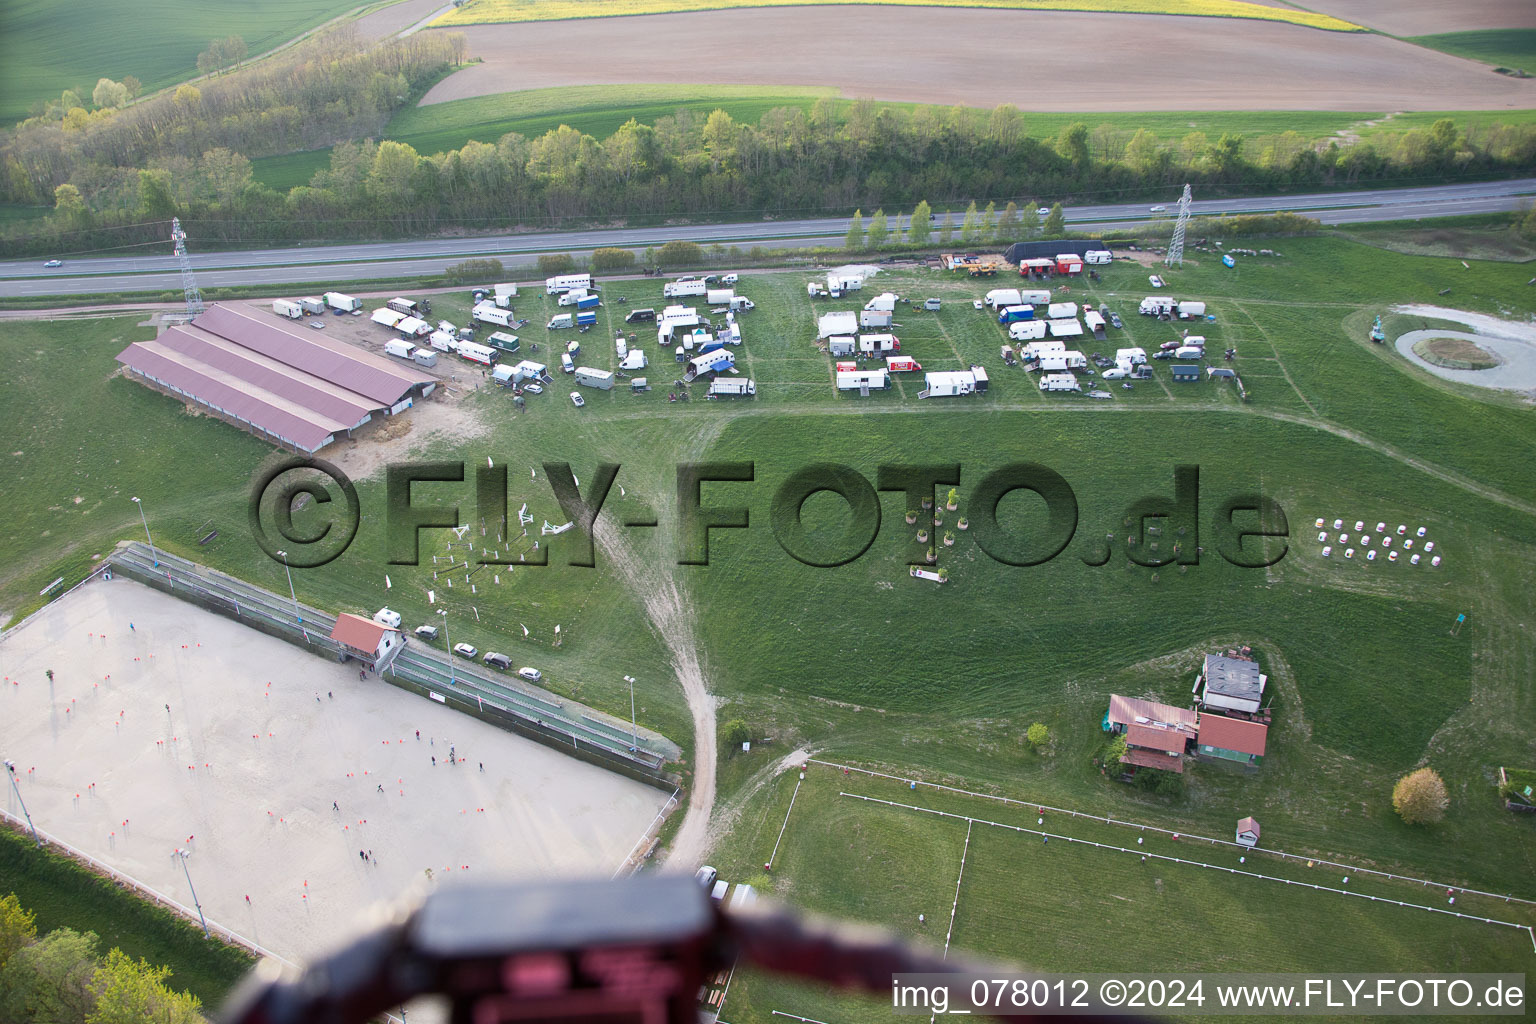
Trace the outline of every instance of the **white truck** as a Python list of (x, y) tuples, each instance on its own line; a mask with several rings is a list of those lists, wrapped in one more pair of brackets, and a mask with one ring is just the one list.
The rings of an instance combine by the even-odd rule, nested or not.
[(836, 385), (839, 390), (881, 390), (889, 388), (889, 373), (885, 368), (871, 369), (839, 370), (836, 374)]
[(412, 359), (417, 347), (404, 339), (396, 339), (386, 342), (385, 351), (388, 355), (403, 359)]
[(558, 296), (557, 305), (562, 307), (569, 306), (576, 306), (582, 300), (588, 297), (589, 293), (585, 288), (569, 289)]
[(895, 293), (886, 292), (871, 299), (863, 308), (867, 311), (878, 311), (893, 312), (899, 299)]
[(644, 369), (649, 363), (643, 350), (637, 347), (628, 351), (619, 364), (621, 370), (630, 371)]
[(1010, 324), (1008, 330), (1010, 339), (1021, 341), (1030, 341), (1044, 338), (1048, 328), (1048, 322), (1044, 320), (1035, 320), (1033, 321), (1021, 321)]
[(1022, 304), (1037, 305), (1048, 305), (1051, 301), (1052, 294), (1050, 290), (1027, 290), (1021, 289), (1019, 293)]
[(674, 298), (696, 296), (706, 296), (709, 289), (707, 283), (701, 280), (694, 280), (690, 281), (679, 281), (669, 282), (664, 285), (663, 292), (665, 298)]
[(431, 333), (429, 337), (429, 343), (432, 348), (439, 351), (448, 352), (456, 351), (459, 343), (455, 334), (448, 331), (438, 330)]
[(466, 341), (460, 341), (456, 351), (460, 358), (466, 361), (487, 366), (493, 365), (496, 360), (496, 350), (488, 346)]
[(360, 299), (340, 293), (332, 292), (326, 292), (323, 297), (328, 307), (349, 312), (360, 310), (363, 304)]
[(590, 274), (573, 274), (571, 275), (560, 275), (546, 279), (546, 295), (553, 295), (562, 294), (575, 289), (591, 290), (592, 285), (592, 278)]
[(1070, 373), (1048, 373), (1041, 376), (1040, 390), (1047, 392), (1081, 392), (1081, 386), (1076, 377)]
[(1083, 256), (1085, 263), (1092, 265), (1106, 265), (1112, 262), (1112, 252), (1108, 250), (1086, 250)]
[(304, 308), (297, 302), (279, 299), (274, 301), (272, 305), (273, 313), (291, 319), (301, 319), (304, 315)]
[(749, 379), (717, 378), (710, 383), (708, 391), (709, 397), (750, 397), (755, 396), (755, 382)]
[(514, 320), (514, 315), (511, 310), (501, 308), (490, 302), (481, 302), (472, 309), (472, 317), (475, 321), (500, 326), (511, 326)]
[(612, 390), (614, 379), (613, 372), (605, 370), (587, 367), (577, 367), (575, 371), (575, 382), (580, 385), (591, 387), (603, 390)]
[(1019, 289), (995, 289), (987, 292), (984, 301), (987, 306), (994, 310), (1007, 306), (1015, 306), (1023, 304), (1031, 304), (1024, 301)]

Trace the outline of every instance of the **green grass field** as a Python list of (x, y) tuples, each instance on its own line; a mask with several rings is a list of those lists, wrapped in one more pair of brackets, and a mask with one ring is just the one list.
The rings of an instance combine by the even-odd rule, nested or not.
[[(931, 371), (986, 365), (993, 383), (984, 397), (920, 400), (911, 374), (867, 400), (833, 391), (830, 360), (812, 344), (816, 313), (855, 305), (807, 298), (807, 272), (748, 273), (738, 288), (760, 307), (745, 317), (738, 366), (759, 385), (755, 401), (667, 403), (677, 366), (642, 327), (631, 330), (650, 358), (650, 394), (587, 391), (585, 408), (572, 407), (563, 376), (519, 416), (503, 391), (483, 390), (461, 398), (474, 430), (408, 439), (391, 457), (489, 459), (509, 468), (512, 507), (561, 522), (546, 483), (522, 475), (545, 461), (569, 461), (584, 485), (603, 460), (622, 465), (605, 517), (656, 510), (662, 529), (620, 531), (639, 570), (621, 574), (602, 550), (595, 570), (565, 567), (558, 540), (549, 569), (518, 569), (470, 595), (431, 580), (441, 534), (424, 542), (424, 567), (384, 566), (381, 477), (359, 480), (365, 528), (344, 558), (294, 575), (300, 598), (333, 610), (377, 607), (385, 572), (394, 579), (388, 602), (413, 622), (426, 616), (432, 586), (453, 615), (453, 637), (540, 665), (553, 687), (619, 716), (628, 712), (623, 673), (638, 677), (639, 719), (691, 748), (690, 720), (676, 689), (666, 634), (643, 600), (674, 585), (723, 719), (742, 717), (759, 742), (721, 763), (720, 800), (743, 815), (714, 855), (740, 879), (765, 858), (758, 833), (782, 821), (782, 786), (756, 790), (764, 771), (800, 743), (837, 758), (1215, 836), (1252, 812), (1278, 847), (1529, 896), (1533, 822), (1502, 811), (1489, 780), (1497, 765), (1528, 762), (1528, 722), (1536, 718), (1528, 595), (1536, 576), (1536, 423), (1519, 399), (1438, 381), (1365, 337), (1373, 318), (1401, 302), (1429, 302), (1492, 313), (1525, 307), (1528, 267), (1391, 253), (1332, 236), (1274, 241), (1284, 257), (1240, 259), (1234, 271), (1193, 248), (1183, 270), (1164, 273), (1174, 295), (1206, 298), (1216, 322), (1198, 324), (1213, 352), (1233, 345), (1249, 402), (1226, 383), (1173, 383), (1166, 367), (1107, 401), (1042, 394), (1029, 374), (1000, 365), (1001, 328), (969, 300), (998, 285), (921, 269), (886, 270), (865, 290), (944, 299), (940, 313), (900, 308), (901, 349)], [(148, 330), (124, 318), (8, 325), (11, 398), (0, 410), (9, 485), (20, 496), (0, 536), (0, 608), (24, 613), (54, 577), (80, 578), (97, 552), (143, 532), (128, 496), (142, 496), (158, 544), (279, 591), (285, 578), (248, 538), (243, 490), (269, 449), (251, 437), (113, 375), (115, 352)], [(960, 516), (981, 473), (1013, 461), (1037, 462), (1061, 472), (1078, 496), (1078, 529), (1061, 558), (1029, 569), (995, 563), (966, 531), (939, 558), (951, 577), (942, 587), (909, 578), (905, 563), (921, 554), (899, 494), (882, 496), (882, 526), (867, 553), (839, 569), (809, 569), (779, 548), (770, 515), (774, 491), (791, 471), (816, 460), (848, 464), (873, 482), (881, 464), (960, 462)], [(1184, 704), (1200, 654), (1230, 643), (1253, 643), (1272, 679), (1276, 715), (1265, 765), (1252, 775), (1221, 765), (1191, 765), (1185, 795), (1165, 798), (1102, 780), (1091, 763), (1108, 694), (1119, 691)], [(830, 837), (845, 818), (867, 832), (871, 850), (911, 851), (912, 877), (855, 898), (838, 863), (773, 876), (815, 908), (894, 922), (947, 885), (954, 835), (832, 802)], [(1170, 495), (1175, 464), (1201, 467), (1200, 564), (1187, 569), (1092, 565), (1108, 533), (1123, 541), (1128, 507), (1141, 496)], [(1332, 946), (1300, 927), (1337, 906), (1172, 873), (1164, 883), (1206, 922), (1237, 921), (1229, 935), (1266, 934), (1285, 964)], [(754, 483), (705, 485), (704, 504), (748, 507), (752, 529), (712, 531), (709, 567), (678, 567), (672, 529), (677, 462), (753, 460)], [(1425, 524), (1447, 562), (1437, 570), (1318, 558), (1314, 516)], [(516, 301), (525, 345), (581, 342), (580, 364), (614, 369), (613, 336), (628, 308), (664, 305), (657, 279), (608, 280), (597, 329), (587, 335), (543, 329), (557, 305), (534, 284)], [(1220, 559), (1212, 516), (1224, 497), (1258, 490), (1277, 498), (1290, 518), (1290, 553), (1269, 570), (1236, 568)], [(1171, 341), (1176, 327), (1134, 315), (1149, 271), (1122, 261), (1056, 295), (1120, 311), (1127, 325), (1084, 351)], [(1030, 882), (1054, 893), (1029, 913), (1084, 921), (1015, 954), (1041, 963), (1068, 963), (1102, 931), (1095, 897), (1047, 871)], [(1432, 928), (1381, 920), (1350, 905), (1344, 940), (1415, 965), (1445, 954)], [(1454, 801), (1442, 825), (1409, 829), (1390, 810), (1392, 781), (1425, 760), (1446, 776)], [(1000, 909), (966, 905), (964, 948), (1002, 956)], [(805, 505), (812, 538), (835, 543), (848, 523), (840, 502), (821, 495)], [(1072, 852), (1073, 868), (1129, 898), (1135, 871)], [(1037, 508), (1018, 494), (999, 505), (1003, 527), (1026, 538), (1044, 529)], [(1481, 934), (1453, 940), (1456, 962), (1504, 964)], [(418, 488), (425, 502), (456, 500), (473, 526), (473, 485)], [(1021, 741), (1030, 721), (1046, 722), (1055, 737), (1043, 755)], [(1218, 963), (1224, 935), (1190, 945), (1190, 963)], [(434, 296), (436, 314), (463, 323), (469, 297)], [(839, 1021), (755, 994), (747, 980), (747, 1005)], [(1198, 543), (1172, 525), (1157, 543)], [(1418, 326), (1415, 317), (1387, 316), (1392, 333)], [(979, 870), (1008, 840), (989, 835)], [(1258, 913), (1276, 914), (1281, 927), (1266, 933)]]
[(1413, 37), (1408, 37), (1406, 41), (1461, 57), (1482, 62), (1493, 66), (1525, 70), (1536, 75), (1536, 28), (1470, 31)]
[(196, 57), (214, 39), (237, 33), (245, 40), (253, 57), (358, 5), (341, 0), (310, 3), (299, 0), (265, 0), (260, 4), (215, 0), (192, 7), (168, 0), (131, 4), (97, 4), (82, 0), (16, 0), (0, 8), (0, 123), (23, 118), (32, 102), (56, 98), (64, 89), (75, 88), (88, 98), (99, 77), (120, 80), (129, 75), (139, 78), (148, 92), (197, 74)]
[[(1532, 951), (1525, 930), (1432, 914), (1421, 906), (1449, 909), (1443, 891), (1357, 874), (1346, 884), (1340, 871), (1269, 856), (1218, 845), (1048, 813), (1039, 826), (1035, 809), (944, 793), (812, 765), (797, 796), (770, 875), (761, 866), (776, 840), (797, 779), (793, 772), (779, 776), (745, 811), (736, 835), (744, 849), (719, 863), (722, 879), (748, 880), (773, 897), (829, 916), (878, 925), (911, 941), (942, 949), (964, 849), (965, 861), (953, 923), (952, 948), (958, 954), (1045, 972), (1125, 971), (1128, 961), (1148, 972), (1315, 971), (1522, 970)], [(773, 1010), (821, 1020), (875, 1021), (891, 1012), (876, 1000), (836, 995), (744, 970), (732, 982), (721, 1019), (771, 1024)], [(1536, 909), (1463, 894), (1454, 909), (1523, 926), (1536, 918)], [(844, 792), (975, 819), (966, 849), (967, 821), (852, 798)], [(1327, 887), (1394, 901), (1390, 906), (1286, 881)], [(1000, 825), (1052, 833), (1052, 841)]]

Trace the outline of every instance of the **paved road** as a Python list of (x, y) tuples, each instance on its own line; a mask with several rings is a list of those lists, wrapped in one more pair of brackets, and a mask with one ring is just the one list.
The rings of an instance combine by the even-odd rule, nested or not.
[[(549, 251), (581, 251), (606, 246), (636, 249), (674, 239), (741, 244), (791, 240), (807, 244), (841, 242), (848, 222), (840, 217), (772, 222), (538, 233), (400, 242), (203, 253), (191, 257), (201, 285), (321, 284), (434, 274), (466, 258), (481, 256), (515, 259)], [(1428, 218), (1512, 210), (1536, 192), (1536, 177), (1513, 180), (1416, 188), (1197, 201), (1191, 207), (1196, 214), (1303, 212), (1329, 224)], [(15, 297), (181, 289), (174, 258), (166, 254), (69, 259), (63, 268), (45, 269), (38, 260), (0, 262), (0, 297)], [(1080, 206), (1067, 209), (1068, 224), (1098, 230), (1134, 228), (1163, 217), (1140, 203)]]

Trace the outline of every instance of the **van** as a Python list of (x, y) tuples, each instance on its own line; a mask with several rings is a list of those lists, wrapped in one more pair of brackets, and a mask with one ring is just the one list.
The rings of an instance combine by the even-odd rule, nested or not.
[(373, 617), (373, 622), (392, 628), (399, 628), (401, 624), (402, 619), (399, 613), (385, 607), (376, 612)]
[(571, 355), (569, 352), (561, 354), (561, 367), (563, 372), (568, 373), (574, 373), (575, 369), (575, 365)]
[(650, 308), (642, 308), (632, 310), (625, 316), (625, 323), (648, 322), (654, 322), (656, 319), (656, 313), (654, 309)]
[(547, 330), (568, 329), (574, 327), (574, 317), (570, 314), (557, 314), (550, 319), (547, 325)]
[(487, 652), (483, 657), (482, 661), (485, 665), (495, 667), (502, 670), (509, 668), (510, 664), (510, 659), (504, 654), (497, 652)]
[(924, 309), (928, 311), (940, 311), (942, 303), (940, 298), (927, 298), (924, 303)]
[(739, 279), (739, 275), (735, 273), (731, 273), (726, 275), (721, 279), (721, 283), (727, 285), (734, 285), (738, 283)]

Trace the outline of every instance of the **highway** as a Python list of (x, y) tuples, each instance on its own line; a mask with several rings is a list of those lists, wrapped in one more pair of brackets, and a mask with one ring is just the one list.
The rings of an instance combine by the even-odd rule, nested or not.
[[(844, 217), (675, 227), (542, 232), (394, 242), (197, 253), (191, 257), (201, 287), (293, 284), (308, 286), (431, 275), (467, 258), (490, 257), (523, 262), (541, 252), (589, 251), (600, 246), (639, 249), (673, 240), (746, 245), (790, 241), (805, 245), (842, 243), (848, 225)], [(1536, 192), (1536, 177), (1511, 180), (1427, 187), (1194, 201), (1192, 213), (1210, 215), (1288, 211), (1302, 213), (1329, 224), (1432, 218), (1514, 210)], [(0, 261), (0, 298), (181, 290), (180, 273), (166, 243), (164, 254), (68, 258), (62, 268), (43, 268), (43, 260)], [(1170, 199), (1168, 213), (1152, 213), (1146, 204), (1104, 204), (1066, 208), (1068, 226), (1089, 230), (1133, 229), (1172, 215), (1177, 201)]]

